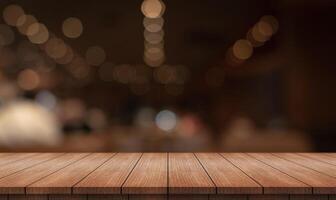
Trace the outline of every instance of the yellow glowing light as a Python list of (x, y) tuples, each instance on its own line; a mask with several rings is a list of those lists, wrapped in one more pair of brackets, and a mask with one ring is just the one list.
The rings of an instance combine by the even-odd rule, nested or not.
[(274, 35), (278, 30), (279, 28), (279, 23), (277, 19), (274, 16), (270, 15), (266, 15), (264, 16), (259, 20), (262, 22), (264, 22), (268, 24), (272, 27), (272, 31)]
[(32, 24), (37, 23), (37, 21), (35, 17), (31, 15), (23, 15), (19, 18), (18, 22), (18, 26), (17, 27), (20, 33), (24, 35), (27, 35), (28, 31), (28, 29)]
[(98, 66), (102, 64), (105, 60), (106, 58), (106, 54), (103, 48), (98, 46), (92, 46), (87, 49), (85, 56), (86, 60), (89, 65)]
[(24, 11), (20, 6), (16, 5), (13, 4), (6, 7), (3, 12), (3, 17), (5, 22), (9, 25), (13, 26), (17, 26), (17, 23), (20, 17), (24, 15)]
[(144, 0), (141, 6), (141, 10), (144, 15), (149, 18), (157, 18), (163, 15), (164, 11), (165, 11), (165, 7), (164, 3), (160, 0)]
[(62, 65), (70, 63), (73, 59), (74, 57), (74, 53), (71, 47), (67, 46), (66, 52), (64, 56), (59, 58), (56, 58), (55, 61), (56, 62), (59, 64), (64, 64)]
[(162, 30), (158, 32), (150, 32), (146, 30), (145, 29), (144, 34), (145, 40), (149, 43), (153, 44), (157, 44), (163, 41), (164, 33), (164, 31)]
[(156, 18), (151, 18), (145, 17), (143, 21), (143, 24), (146, 30), (150, 32), (159, 32), (162, 28), (164, 24), (164, 21), (162, 17)]
[(259, 21), (256, 25), (257, 28), (259, 32), (265, 36), (266, 37), (271, 37), (273, 33), (273, 29), (271, 25), (272, 24), (267, 23), (269, 22), (263, 21)]
[(8, 45), (12, 43), (13, 43), (15, 38), (14, 33), (10, 27), (4, 24), (0, 24), (0, 46), (3, 46)]
[(28, 37), (31, 42), (35, 44), (42, 44), (46, 42), (49, 38), (49, 32), (47, 28), (44, 24), (38, 23), (34, 23), (29, 26), (27, 32), (28, 34), (32, 33), (32, 35), (28, 35)]
[(56, 38), (52, 38), (48, 40), (45, 45), (45, 50), (48, 56), (55, 59), (64, 57), (65, 56), (67, 51), (67, 47), (63, 41), (63, 40)]
[(83, 25), (80, 19), (72, 17), (65, 19), (62, 26), (62, 30), (65, 36), (71, 38), (77, 38), (82, 34), (83, 30)]
[(252, 34), (252, 29), (250, 29), (247, 34), (246, 37), (247, 40), (251, 43), (253, 47), (259, 47), (265, 44), (264, 43), (264, 42), (257, 41)]
[(18, 84), (22, 89), (27, 90), (32, 90), (38, 87), (38, 86), (40, 82), (40, 78), (39, 76), (34, 70), (30, 69), (26, 69), (26, 70), (21, 71), (18, 77)]
[(250, 42), (246, 40), (240, 39), (242, 40), (238, 40), (233, 46), (233, 52), (234, 56), (240, 59), (245, 60), (252, 56), (253, 50), (253, 48)]

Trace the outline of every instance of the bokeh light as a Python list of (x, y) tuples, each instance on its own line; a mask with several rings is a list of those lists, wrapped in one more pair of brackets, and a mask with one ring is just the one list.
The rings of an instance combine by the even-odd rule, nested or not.
[(40, 23), (34, 23), (29, 26), (27, 31), (28, 37), (31, 42), (35, 44), (42, 44), (46, 42), (49, 38), (49, 32), (47, 28), (44, 24)]
[(40, 77), (39, 77), (38, 73), (31, 69), (26, 69), (22, 71), (21, 71), (19, 75), (18, 76), (18, 83), (19, 87), (25, 90), (31, 90), (36, 89), (39, 85), (40, 81)]
[(157, 18), (163, 15), (165, 10), (165, 6), (163, 2), (160, 0), (144, 0), (141, 6), (141, 10), (144, 15), (149, 18)]
[(176, 127), (177, 123), (177, 117), (175, 113), (169, 110), (162, 110), (156, 115), (155, 119), (155, 123), (158, 128), (164, 131), (171, 131)]
[(9, 25), (13, 26), (17, 26), (18, 21), (20, 17), (24, 15), (24, 10), (18, 5), (13, 4), (8, 6), (3, 10), (3, 18), (5, 22)]
[(253, 52), (253, 47), (249, 41), (241, 39), (241, 40), (236, 41), (236, 42), (233, 46), (233, 52), (234, 56), (235, 56), (239, 59), (245, 60), (251, 57), (251, 56)]
[(143, 24), (146, 30), (150, 32), (158, 32), (163, 29), (162, 28), (164, 24), (164, 19), (162, 17), (156, 18), (151, 18), (145, 17), (143, 21)]
[(65, 19), (62, 26), (62, 30), (64, 35), (69, 38), (77, 38), (82, 35), (83, 29), (83, 25), (80, 19), (73, 17), (72, 17)]
[(48, 40), (45, 45), (45, 50), (48, 56), (55, 59), (64, 57), (66, 55), (67, 51), (67, 47), (63, 40), (62, 40), (58, 38), (52, 38)]
[(99, 46), (92, 46), (87, 49), (85, 56), (86, 60), (89, 65), (98, 66), (102, 64), (105, 60), (106, 58), (106, 54), (103, 48)]
[(37, 19), (34, 16), (30, 15), (23, 15), (19, 18), (17, 27), (20, 33), (24, 35), (27, 35), (28, 34), (28, 30), (31, 25), (37, 23)]

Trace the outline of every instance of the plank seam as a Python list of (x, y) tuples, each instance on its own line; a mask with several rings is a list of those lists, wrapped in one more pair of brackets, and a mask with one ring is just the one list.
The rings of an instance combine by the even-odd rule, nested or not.
[(264, 194), (264, 186), (256, 180), (241, 169), (233, 163), (228, 159), (224, 157), (221, 153), (218, 153), (221, 157), (230, 163), (239, 170), (243, 172), (244, 174), (250, 178), (257, 184), (262, 188), (262, 194)]
[(130, 172), (126, 177), (123, 183), (122, 182), (120, 189), (122, 195), (123, 193), (123, 187), (129, 177), (132, 173), (139, 162), (143, 155), (143, 154), (142, 152), (138, 159), (136, 163), (134, 165)]
[(193, 154), (194, 156), (197, 160), (201, 166), (208, 176), (214, 185), (215, 186), (216, 194), (218, 194), (218, 187), (217, 186), (211, 177), (208, 172), (203, 165), (199, 159), (195, 154), (194, 152)]
[(277, 157), (288, 161), (301, 166), (312, 170), (319, 173), (326, 175), (333, 178), (336, 178), (336, 176), (333, 176), (323, 172), (319, 171), (316, 170), (312, 168), (301, 164), (296, 162), (294, 162), (285, 158), (283, 158), (279, 156), (275, 155), (277, 154), (271, 153), (273, 155)]
[[(61, 154), (60, 155), (53, 158), (50, 158), (41, 162), (39, 162), (35, 164), (28, 167), (22, 169), (18, 171), (15, 171), (15, 172), (2, 177), (0, 179), (2, 179), (15, 174), (27, 169), (31, 168), (35, 166), (43, 163), (57, 158), (64, 155), (65, 153)], [(36, 154), (36, 156), (38, 155), (40, 154)], [(25, 193), (26, 195), (26, 191), (24, 191)]]
[(112, 155), (101, 164), (96, 167), (95, 169), (90, 172), (76, 183), (72, 186), (71, 187), (71, 194), (75, 194), (73, 192), (73, 187), (74, 187), (83, 180), (95, 171), (100, 167), (110, 160), (111, 158), (112, 160), (112, 156), (113, 157), (118, 153), (113, 153)]
[[(249, 153), (247, 153), (247, 155), (265, 164), (266, 165), (267, 165), (276, 170), (282, 173), (287, 175), (288, 176), (296, 180), (297, 180), (302, 183), (310, 187), (311, 187), (312, 193), (313, 195), (313, 186), (298, 179), (299, 178), (294, 177), (291, 175), (285, 172), (284, 172), (281, 170), (261, 160), (255, 157)], [(294, 164), (296, 163), (291, 163)]]
[[(25, 185), (24, 191), (25, 189), (25, 194), (27, 194), (27, 187), (28, 187), (33, 184), (53, 174), (73, 164), (83, 159), (92, 154), (93, 153), (89, 153), (89, 154), (81, 158), (70, 163), (55, 171), (35, 181), (34, 181), (26, 186)], [(65, 153), (64, 155), (66, 155)]]
[(1, 167), (4, 166), (5, 166), (12, 163), (23, 160), (24, 159), (32, 157), (37, 155), (39, 154), (35, 153), (31, 155), (30, 156), (21, 158), (16, 160), (11, 161), (7, 163), (3, 164), (0, 165)]

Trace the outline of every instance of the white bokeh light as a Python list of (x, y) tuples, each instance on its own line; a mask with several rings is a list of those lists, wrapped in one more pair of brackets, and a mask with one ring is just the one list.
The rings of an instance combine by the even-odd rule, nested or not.
[(155, 119), (155, 123), (159, 129), (166, 131), (171, 131), (176, 127), (177, 121), (177, 117), (175, 113), (169, 110), (162, 110), (156, 115)]

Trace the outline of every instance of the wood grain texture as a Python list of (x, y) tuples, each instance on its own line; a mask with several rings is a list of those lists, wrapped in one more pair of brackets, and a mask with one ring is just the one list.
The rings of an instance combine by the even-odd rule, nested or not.
[(63, 155), (63, 153), (45, 153), (41, 154), (37, 154), (32, 156), (30, 154), (26, 155), (27, 157), (23, 159), (18, 160), (2, 166), (0, 166), (0, 178), (2, 178), (10, 175), (15, 173), (33, 166), (44, 162), (46, 161), (57, 157)]
[(10, 163), (23, 159), (27, 158), (31, 156), (36, 155), (36, 153), (1, 153), (0, 156), (0, 166), (5, 165), (9, 163)]
[(144, 153), (136, 166), (126, 181), (122, 188), (122, 193), (125, 194), (167, 194), (168, 182), (168, 166), (167, 159), (168, 153)]
[(4, 178), (0, 179), (0, 194), (25, 194), (25, 187), (42, 178), (47, 176), (80, 159), (89, 154), (83, 153), (76, 154), (72, 153), (67, 154), (63, 155), (34, 166), (8, 176)]
[(85, 195), (49, 195), (49, 200), (87, 200), (87, 196)]
[(252, 153), (248, 155), (250, 155), (255, 158), (279, 170), (284, 173), (288, 174), (288, 175), (297, 179), (312, 187), (313, 187), (313, 193), (320, 194), (336, 194), (336, 179), (321, 173), (317, 172), (313, 170), (283, 159), (268, 153)]
[(209, 199), (209, 195), (199, 194), (197, 195), (169, 195), (169, 200), (207, 200)]
[(48, 196), (46, 195), (9, 195), (9, 200), (48, 200)]
[(76, 194), (121, 194), (121, 189), (122, 185), (126, 180), (131, 171), (139, 159), (142, 153), (118, 153), (107, 162), (88, 176), (84, 179), (74, 186), (73, 191)]
[(311, 187), (277, 170), (246, 154), (240, 153), (234, 153), (230, 154), (226, 153), (221, 153), (225, 158), (238, 167), (248, 175), (256, 181), (263, 186), (265, 194), (311, 194), (312, 192)]
[(218, 154), (214, 153), (197, 153), (195, 154), (215, 184), (217, 188), (217, 193), (220, 194), (262, 194), (262, 187), (252, 179), (242, 172), (240, 169), (233, 165)]
[(298, 155), (301, 155), (311, 159), (316, 160), (323, 162), (325, 162), (336, 166), (336, 157), (334, 157), (318, 153), (298, 153)]
[(287, 200), (291, 199), (289, 197), (289, 195), (249, 195), (248, 200)]
[(169, 193), (172, 194), (213, 194), (217, 192), (215, 186), (206, 172), (196, 158), (192, 153), (169, 153), (169, 163), (168, 161), (169, 169), (168, 173), (169, 177)]
[(298, 154), (288, 153), (275, 153), (273, 154), (279, 157), (290, 161), (300, 165), (317, 171), (336, 178), (336, 168), (334, 165), (323, 162), (316, 160), (308, 158), (304, 156)]
[(88, 156), (80, 160), (74, 164), (68, 166), (59, 171), (56, 172), (26, 187), (26, 193), (29, 194), (71, 194), (72, 185), (73, 186), (91, 173), (104, 163), (114, 155), (113, 153), (96, 153)]

